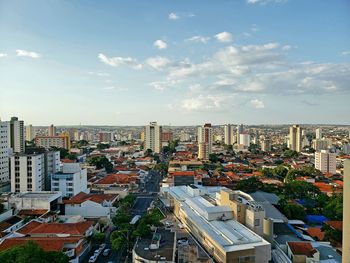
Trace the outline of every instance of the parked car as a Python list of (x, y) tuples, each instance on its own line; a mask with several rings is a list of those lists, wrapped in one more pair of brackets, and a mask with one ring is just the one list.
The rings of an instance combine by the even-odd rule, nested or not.
[(95, 255), (90, 257), (88, 262), (90, 263), (94, 263), (96, 261), (97, 257)]
[(100, 244), (99, 248), (103, 250), (106, 246), (106, 244), (104, 243), (102, 244)]
[(106, 248), (103, 252), (103, 256), (108, 256), (111, 250), (112, 249)]

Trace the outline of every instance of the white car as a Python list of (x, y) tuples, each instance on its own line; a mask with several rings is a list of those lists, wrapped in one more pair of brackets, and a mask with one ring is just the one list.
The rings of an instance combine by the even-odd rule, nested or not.
[(97, 257), (95, 255), (90, 257), (88, 262), (90, 263), (94, 263), (96, 261)]

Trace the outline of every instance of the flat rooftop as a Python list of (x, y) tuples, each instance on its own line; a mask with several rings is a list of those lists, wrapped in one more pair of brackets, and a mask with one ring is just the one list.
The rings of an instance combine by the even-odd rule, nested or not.
[(31, 198), (46, 199), (57, 198), (61, 196), (61, 193), (59, 192), (41, 191), (43, 192), (24, 192), (16, 195), (13, 197), (22, 198)]
[(175, 243), (174, 245), (175, 239), (175, 233), (169, 230), (161, 229), (157, 229), (157, 234), (161, 236), (159, 248), (151, 250), (149, 247), (152, 242), (152, 236), (140, 238), (135, 245), (134, 249), (136, 254), (141, 257), (147, 260), (157, 261), (161, 259), (163, 261), (173, 261), (173, 256), (175, 252), (174, 249)]

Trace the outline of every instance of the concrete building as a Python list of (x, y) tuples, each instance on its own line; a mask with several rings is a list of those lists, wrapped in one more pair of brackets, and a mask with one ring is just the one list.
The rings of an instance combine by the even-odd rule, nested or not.
[(17, 117), (12, 117), (10, 121), (8, 123), (8, 137), (9, 135), (8, 145), (11, 150), (11, 152), (18, 153), (24, 153), (25, 149), (25, 145), (24, 126), (24, 122), (20, 120), (19, 121)]
[(96, 194), (98, 193), (91, 194), (87, 194), (81, 191), (79, 194), (72, 197), (68, 200), (64, 200), (65, 208), (65, 215), (80, 215), (87, 219), (101, 219), (101, 218), (109, 220), (114, 216), (116, 212), (116, 208), (113, 204), (119, 199), (119, 195), (115, 194)]
[(266, 263), (270, 261), (271, 257), (271, 245), (261, 237), (234, 219), (234, 214), (232, 208), (227, 205), (222, 205), (221, 202), (226, 203), (225, 197), (221, 196), (220, 191), (226, 188), (218, 187), (207, 187), (190, 185), (192, 186), (165, 187), (161, 189), (161, 200), (168, 208), (174, 211), (174, 213), (184, 226), (201, 244), (215, 260), (217, 262), (229, 262)]
[(342, 152), (345, 154), (350, 154), (350, 145), (348, 142), (346, 145), (345, 143), (342, 147)]
[(48, 136), (56, 136), (56, 128), (52, 123), (48, 128)]
[(342, 255), (343, 263), (349, 263), (350, 255), (350, 160), (345, 160), (344, 163), (344, 175), (343, 179), (344, 183), (343, 190), (343, 242)]
[(249, 147), (250, 145), (251, 140), (250, 138), (250, 134), (246, 133), (241, 133), (239, 137), (239, 145), (242, 145), (244, 147)]
[(112, 133), (110, 132), (99, 132), (98, 134), (99, 142), (102, 143), (109, 143), (111, 142), (113, 138), (112, 137)]
[(182, 130), (180, 133), (180, 141), (182, 142), (186, 142), (191, 141), (191, 138), (190, 134)]
[(40, 147), (44, 147), (45, 149), (49, 149), (52, 147), (62, 148), (70, 150), (70, 136), (67, 134), (59, 134), (61, 135), (51, 136), (36, 136), (35, 141), (36, 145)]
[(322, 139), (323, 134), (322, 133), (322, 129), (321, 128), (317, 128), (316, 131), (316, 139)]
[(271, 140), (268, 138), (265, 138), (261, 139), (261, 149), (263, 152), (267, 152), (271, 151)]
[(168, 142), (173, 141), (173, 133), (170, 131), (166, 132), (162, 132), (161, 139), (162, 142)]
[(316, 151), (327, 150), (329, 147), (329, 141), (325, 139), (316, 139), (314, 140), (313, 141), (313, 147), (315, 150)]
[(60, 171), (60, 163), (61, 165), (60, 156), (60, 151), (48, 151), (44, 153), (45, 157), (45, 190), (50, 190), (51, 188), (51, 174), (56, 173)]
[(224, 143), (227, 145), (231, 145), (235, 142), (233, 140), (234, 132), (234, 126), (231, 124), (225, 124), (224, 129)]
[(315, 168), (319, 170), (323, 173), (327, 173), (334, 174), (336, 173), (336, 153), (332, 153), (325, 150), (322, 150), (318, 152), (315, 152)]
[(294, 125), (290, 127), (289, 132), (289, 143), (288, 147), (292, 150), (299, 152), (301, 152), (302, 148), (302, 128), (298, 125)]
[(24, 210), (34, 210), (38, 209), (39, 210), (43, 209), (44, 210), (55, 211), (59, 209), (59, 204), (62, 203), (62, 194), (59, 192), (43, 191), (38, 192), (25, 192), (14, 194), (9, 197), (9, 207), (13, 208), (17, 211)]
[(81, 168), (79, 163), (64, 163), (62, 168), (62, 172), (55, 173), (51, 175), (51, 191), (60, 191), (64, 197), (71, 197), (76, 195), (82, 192), (88, 193), (90, 191), (87, 187), (87, 169), (81, 169)]
[(9, 149), (8, 147), (9, 145), (8, 122), (1, 122), (0, 120), (0, 182), (8, 182), (9, 180)]
[(45, 186), (45, 158), (44, 154), (15, 154), (10, 157), (11, 173), (11, 192), (20, 192), (43, 191)]
[(209, 156), (212, 152), (212, 136), (213, 138), (212, 131), (212, 127), (210, 123), (207, 123), (200, 127), (198, 127), (198, 134), (197, 132), (198, 140), (198, 158), (201, 159), (205, 159), (205, 160), (209, 159)]
[(31, 125), (27, 125), (25, 128), (26, 140), (28, 141), (32, 141), (35, 137), (35, 132), (34, 127), (30, 124)]
[(158, 122), (150, 122), (150, 124), (145, 126), (145, 146), (144, 148), (145, 150), (150, 149), (155, 153), (160, 153), (162, 145), (161, 140), (162, 130), (162, 126), (160, 126), (156, 123)]
[(238, 145), (241, 144), (240, 139), (240, 133), (241, 135), (244, 131), (244, 127), (243, 124), (239, 124), (241, 125), (237, 125), (236, 136), (237, 143)]

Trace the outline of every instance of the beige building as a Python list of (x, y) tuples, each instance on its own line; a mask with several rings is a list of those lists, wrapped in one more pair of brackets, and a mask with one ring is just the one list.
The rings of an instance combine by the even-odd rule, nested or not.
[(48, 136), (55, 136), (56, 134), (56, 128), (52, 123), (48, 128)]
[(28, 141), (32, 141), (35, 137), (35, 132), (34, 127), (30, 124), (31, 125), (27, 125), (25, 128), (26, 140)]
[(70, 137), (68, 133), (65, 134), (64, 134), (53, 136), (37, 136), (35, 139), (36, 145), (40, 147), (43, 147), (47, 149), (50, 149), (51, 147), (64, 148), (69, 150), (70, 148)]
[(225, 124), (224, 129), (224, 143), (227, 145), (232, 145), (234, 142), (233, 138), (234, 134), (234, 126), (231, 124)]
[(156, 123), (158, 122), (150, 122), (150, 124), (145, 126), (145, 146), (144, 148), (145, 150), (150, 149), (155, 153), (160, 153), (162, 146), (161, 138), (162, 132), (162, 126), (160, 126)]
[(315, 152), (315, 168), (319, 170), (323, 173), (327, 173), (334, 174), (336, 173), (336, 153), (332, 153), (325, 150), (322, 150), (318, 152)]
[(294, 125), (290, 127), (289, 132), (289, 143), (288, 147), (292, 150), (299, 152), (301, 152), (302, 148), (302, 128), (298, 125)]
[(198, 127), (198, 134), (197, 132), (198, 140), (198, 158), (208, 160), (209, 158), (209, 156), (212, 152), (212, 142), (213, 138), (212, 132), (212, 128), (210, 123), (207, 123), (202, 126)]
[(267, 263), (271, 258), (271, 244), (235, 219), (233, 209), (228, 205), (223, 205), (222, 202), (229, 203), (230, 199), (228, 189), (223, 192), (220, 191), (226, 188), (218, 187), (208, 187), (189, 185), (191, 186), (180, 186), (161, 188), (161, 200), (171, 209), (173, 209), (174, 213), (184, 226), (201, 244), (212, 257), (218, 262), (232, 263), (236, 262), (259, 263)]
[(24, 121), (18, 120), (18, 118), (16, 117), (12, 117), (10, 121), (8, 123), (8, 134), (9, 138), (8, 142), (9, 144), (9, 148), (15, 153), (24, 153), (25, 149), (25, 145), (24, 126)]
[(271, 151), (271, 140), (268, 138), (265, 138), (261, 139), (261, 149), (263, 152), (267, 152)]
[(350, 261), (350, 160), (346, 160), (345, 162), (344, 160), (344, 177), (343, 204), (343, 242), (342, 257), (343, 263), (349, 263)]

